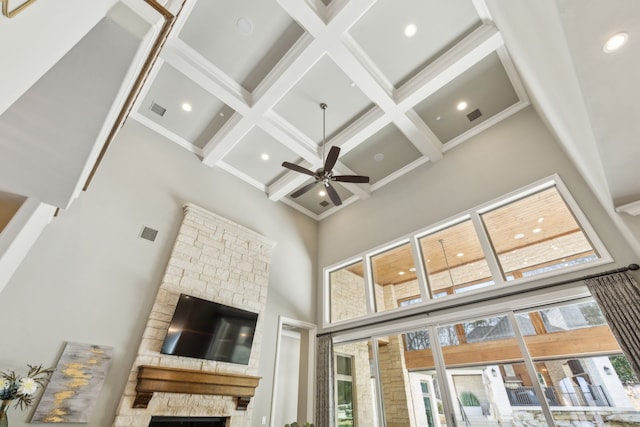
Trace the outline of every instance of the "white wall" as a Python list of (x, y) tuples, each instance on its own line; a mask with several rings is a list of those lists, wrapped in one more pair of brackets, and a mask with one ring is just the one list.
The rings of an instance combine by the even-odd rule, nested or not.
[[(375, 197), (357, 202), (324, 220), (319, 226), (319, 248), (318, 281), (323, 268), (410, 233), (556, 173), (561, 177), (615, 260), (616, 267), (638, 261), (580, 175), (531, 107), (513, 116), (446, 153), (443, 160), (418, 169), (377, 191)], [(318, 309), (322, 301), (320, 285), (318, 291)]]
[[(195, 156), (132, 122), (123, 128), (108, 152), (91, 186), (71, 207), (52, 220), (0, 295), (0, 324), (5, 325), (0, 355), (0, 370), (23, 367), (25, 363), (54, 365), (65, 340), (113, 346), (115, 350), (113, 363), (89, 426), (107, 426), (111, 424), (173, 244), (182, 216), (182, 204), (191, 202), (249, 228), (277, 242), (272, 260), (259, 374), (263, 378), (252, 402), (255, 426), (265, 414), (269, 418), (278, 317), (282, 315), (314, 323), (316, 314), (313, 289), (317, 226), (315, 222), (284, 205), (271, 202), (265, 195), (221, 171), (203, 166)], [(12, 427), (26, 426), (30, 411), (19, 412), (12, 409), (10, 415)], [(155, 243), (137, 238), (144, 224), (160, 231)]]
[[(0, 40), (4, 41), (0, 46), (0, 57), (12, 59), (3, 61), (3, 77), (0, 81), (0, 115), (77, 43), (107, 12), (118, 0), (66, 0), (62, 2), (36, 2), (11, 19), (0, 14)], [(24, 1), (11, 1), (9, 5), (12, 11)]]

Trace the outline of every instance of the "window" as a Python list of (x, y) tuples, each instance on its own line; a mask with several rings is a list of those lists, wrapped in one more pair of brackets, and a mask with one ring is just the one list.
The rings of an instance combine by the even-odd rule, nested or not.
[(495, 209), (482, 214), (482, 218), (490, 239), (498, 258), (503, 274), (512, 280), (519, 278), (532, 276), (592, 261), (599, 258), (598, 254), (556, 187), (552, 186)]
[(348, 356), (338, 355), (336, 357), (337, 401), (337, 425), (340, 427), (354, 427), (354, 410), (353, 388), (352, 365), (352, 358)]
[(353, 342), (334, 344), (336, 388), (336, 426), (341, 427), (366, 426), (379, 426), (377, 417), (378, 411), (377, 398), (375, 392), (375, 378), (370, 367), (372, 362), (371, 340), (362, 340)]
[(397, 300), (420, 293), (418, 285), (414, 260), (412, 255), (410, 243), (405, 243), (371, 257), (371, 261), (373, 273), (374, 291), (377, 312), (394, 309), (398, 307)]
[(330, 292), (330, 316), (331, 322), (335, 322), (364, 316), (367, 312), (365, 290), (365, 284), (363, 276), (363, 262), (359, 261), (331, 272), (329, 276)]
[(484, 254), (471, 220), (465, 221), (427, 235), (419, 239), (423, 262), (426, 268), (428, 276), (429, 289), (433, 299), (491, 285), (494, 283)]
[[(330, 306), (329, 316), (325, 315), (325, 323), (354, 320), (377, 313), (402, 309), (417, 312), (421, 306), (427, 307), (436, 300), (450, 300), (463, 293), (481, 294), (485, 289), (514, 286), (537, 279), (550, 277), (564, 272), (577, 270), (610, 261), (610, 257), (558, 177), (552, 177), (491, 202), (450, 218), (358, 256), (361, 260), (344, 267), (344, 263), (326, 269), (329, 279), (326, 306)], [(418, 336), (407, 335), (409, 346), (425, 346), (426, 341)], [(460, 334), (446, 331), (449, 342), (454, 345)], [(517, 321), (530, 322), (524, 315)], [(402, 300), (412, 300), (412, 304), (402, 304)], [(525, 333), (531, 333), (532, 325)], [(444, 332), (438, 337), (443, 339)]]

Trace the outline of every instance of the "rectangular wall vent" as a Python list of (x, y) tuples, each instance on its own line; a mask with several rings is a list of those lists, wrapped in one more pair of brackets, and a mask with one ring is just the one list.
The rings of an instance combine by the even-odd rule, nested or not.
[(154, 242), (157, 236), (159, 230), (155, 230), (151, 228), (145, 226), (142, 231), (140, 235), (140, 238), (148, 240), (152, 242)]
[(329, 202), (327, 201), (323, 201), (319, 203), (322, 207), (325, 207), (329, 205)]
[(473, 121), (478, 118), (482, 116), (482, 114), (479, 109), (475, 109), (475, 110), (467, 114), (469, 121)]
[(150, 109), (153, 112), (157, 114), (162, 117), (166, 113), (166, 109), (158, 104), (154, 102), (152, 102)]

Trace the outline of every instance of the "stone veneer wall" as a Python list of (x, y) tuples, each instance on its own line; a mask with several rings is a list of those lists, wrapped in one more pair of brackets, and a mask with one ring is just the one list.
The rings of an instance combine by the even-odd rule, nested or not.
[[(184, 208), (184, 218), (174, 245), (173, 250), (147, 323), (114, 423), (114, 427), (147, 427), (152, 416), (219, 416), (230, 417), (230, 427), (249, 427), (251, 423), (251, 403), (246, 411), (236, 411), (234, 400), (229, 396), (213, 396), (155, 392), (146, 409), (132, 409), (135, 394), (138, 366), (149, 365), (190, 369), (205, 371), (257, 375), (267, 294), (269, 269), (274, 243), (262, 236), (252, 231), (194, 205), (188, 203)], [(180, 293), (259, 313), (249, 364), (243, 365), (159, 354)]]

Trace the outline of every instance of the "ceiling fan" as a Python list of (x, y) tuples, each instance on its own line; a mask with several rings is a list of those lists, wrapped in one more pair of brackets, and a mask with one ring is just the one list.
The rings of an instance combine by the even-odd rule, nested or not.
[(314, 182), (306, 185), (291, 194), (291, 197), (296, 198), (311, 190), (317, 184), (322, 182), (330, 198), (334, 205), (339, 206), (342, 202), (335, 188), (331, 185), (331, 181), (354, 183), (369, 183), (369, 177), (358, 175), (334, 175), (332, 170), (336, 163), (340, 152), (340, 148), (336, 146), (331, 147), (325, 160), (324, 154), (326, 145), (325, 138), (325, 118), (327, 105), (321, 102), (320, 107), (323, 111), (323, 128), (322, 157), (325, 161), (323, 167), (314, 172), (296, 164), (284, 161), (281, 165), (288, 169), (314, 177)]

